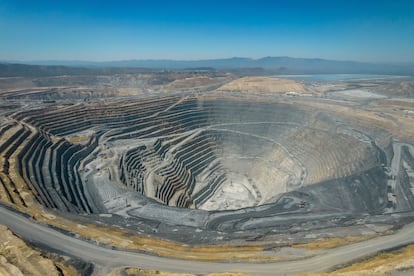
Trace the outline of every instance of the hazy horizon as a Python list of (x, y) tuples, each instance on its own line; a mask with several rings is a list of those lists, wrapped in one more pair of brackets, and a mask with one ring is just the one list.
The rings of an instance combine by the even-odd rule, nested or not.
[(412, 61), (365, 61), (345, 59), (332, 59), (316, 57), (307, 57), (285, 56), (268, 56), (255, 57), (239, 56), (215, 57), (202, 59), (192, 58), (184, 59), (156, 58), (146, 58), (138, 59), (140, 58), (120, 59), (104, 59), (100, 60), (84, 59), (0, 59), (0, 62), (6, 62), (10, 63), (14, 62), (24, 64), (34, 64), (37, 62), (47, 63), (48, 62), (63, 62), (72, 63), (70, 62), (78, 63), (105, 63), (118, 62), (141, 61), (175, 61), (194, 62), (199, 61), (235, 59), (249, 59), (254, 61), (259, 60), (266, 58), (286, 58), (297, 59), (322, 60), (344, 62), (371, 63), (369, 64), (398, 64), (403, 65), (405, 64), (410, 65), (414, 63), (414, 60)]
[(82, 61), (101, 62), (131, 60), (199, 60), (244, 57), (256, 59), (268, 56), (276, 57), (285, 56), (296, 58), (316, 58), (343, 61), (351, 61), (381, 63), (414, 63), (414, 2), (405, 0), (393, 1), (341, 1), (307, 1), (303, 0), (291, 1), (200, 1), (179, 0), (175, 1), (96, 1), (44, 1), (0, 0), (0, 60), (29, 61)]

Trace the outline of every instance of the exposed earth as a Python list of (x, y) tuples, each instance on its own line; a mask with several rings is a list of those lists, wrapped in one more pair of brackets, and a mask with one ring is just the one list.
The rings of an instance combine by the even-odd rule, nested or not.
[[(213, 71), (186, 71), (94, 76), (13, 77), (0, 79), (0, 199), (3, 204), (71, 237), (101, 246), (184, 260), (223, 262), (227, 264), (205, 272), (242, 272), (268, 274), (265, 268), (279, 265), (291, 273), (315, 271), (306, 262), (343, 254), (321, 270), (334, 270), (381, 251), (410, 244), (413, 236), (402, 227), (414, 221), (414, 116), (413, 79), (409, 77), (370, 76), (330, 80), (296, 76), (258, 76), (240, 77), (232, 73)], [(72, 258), (77, 257), (68, 249), (48, 248), (46, 244), (28, 237), (27, 231), (10, 223), (9, 228), (40, 250)], [(80, 257), (80, 262), (91, 263), (95, 274), (121, 273), (125, 266), (140, 275), (131, 265), (114, 261), (105, 266), (97, 259), (85, 260)], [(24, 257), (9, 257), (2, 253), (0, 270), (25, 272), (21, 266)], [(39, 268), (31, 268), (39, 276), (46, 265), (56, 269), (56, 262), (38, 255)], [(140, 266), (139, 269), (147, 269), (194, 273), (204, 272), (184, 265), (174, 270)], [(303, 261), (303, 270), (288, 270), (288, 263)], [(18, 243), (5, 229), (0, 237)], [(266, 261), (263, 270), (249, 264)], [(374, 245), (371, 249), (360, 249), (357, 243)], [(396, 265), (389, 269), (385, 273), (398, 271)], [(398, 235), (407, 235), (406, 242), (402, 242)], [(374, 246), (382, 237), (384, 246)], [(79, 268), (72, 268), (75, 273), (81, 273)]]

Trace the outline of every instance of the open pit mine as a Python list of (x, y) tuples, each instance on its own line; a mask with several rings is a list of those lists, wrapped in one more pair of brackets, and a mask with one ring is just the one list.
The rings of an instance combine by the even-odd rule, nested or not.
[[(262, 93), (238, 90), (231, 85), (238, 80), (228, 80), (224, 86), (209, 92), (185, 93), (153, 93), (68, 102), (59, 100), (48, 101), (35, 91), (20, 93), (3, 92), (3, 110), (0, 128), (0, 199), (3, 205), (29, 215), (35, 220), (81, 239), (111, 247), (185, 259), (225, 261), (250, 259), (274, 263), (283, 260), (299, 261), (333, 249), (326, 249), (393, 233), (413, 220), (414, 198), (414, 103), (387, 96), (344, 95), (343, 82), (337, 95), (331, 83), (330, 91), (322, 90), (319, 85), (296, 82), (294, 89), (285, 86), (275, 94), (271, 87)], [(169, 244), (172, 252), (184, 252), (189, 247), (193, 253), (178, 255), (157, 249), (156, 241)], [(225, 271), (255, 272), (255, 268), (235, 264), (233, 268), (226, 266)], [(339, 244), (325, 248), (322, 243), (335, 238)], [(318, 243), (322, 244), (316, 252), (306, 245)], [(113, 235), (103, 239), (99, 231)], [(9, 106), (17, 101), (23, 103), (17, 107)], [(255, 82), (249, 89), (258, 89)], [(305, 265), (302, 271), (313, 270)], [(139, 236), (145, 239), (140, 245)], [(210, 248), (200, 256), (203, 249)]]

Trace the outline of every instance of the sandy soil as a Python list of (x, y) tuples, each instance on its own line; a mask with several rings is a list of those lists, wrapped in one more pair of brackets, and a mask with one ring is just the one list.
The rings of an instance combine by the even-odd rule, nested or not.
[(412, 275), (413, 270), (414, 266), (414, 245), (410, 245), (398, 250), (391, 252), (385, 253), (381, 253), (375, 256), (359, 262), (352, 264), (331, 272), (323, 273), (319, 273), (299, 274), (302, 276), (317, 276), (340, 275), (346, 276), (357, 275), (362, 275), (366, 276), (371, 275), (399, 275), (398, 272), (401, 272), (402, 275)]
[[(181, 273), (163, 272), (156, 270), (152, 270), (137, 268), (117, 268), (110, 272), (111, 273), (107, 276), (149, 276), (153, 275), (164, 276), (196, 276), (195, 274)], [(210, 274), (205, 274), (205, 276), (248, 276), (247, 274), (241, 273), (214, 273)], [(201, 274), (196, 274), (199, 275)]]
[(214, 78), (206, 76), (197, 76), (195, 77), (190, 77), (182, 79), (175, 80), (168, 84), (163, 87), (164, 91), (169, 92), (173, 92), (183, 90), (193, 89), (206, 88), (210, 86), (216, 85), (220, 85), (220, 83), (227, 80), (220, 78)]
[(219, 91), (245, 92), (250, 93), (284, 93), (293, 92), (302, 94), (305, 93), (309, 93), (304, 85), (298, 82), (293, 80), (276, 78), (270, 77), (242, 77), (244, 78), (237, 79), (231, 82), (226, 84), (218, 89), (216, 90)]
[[(61, 275), (55, 263), (51, 260), (43, 256), (40, 252), (35, 250), (30, 247), (23, 241), (17, 237), (3, 225), (0, 225), (0, 275), (5, 276), (34, 275)], [(77, 271), (66, 268), (64, 270), (65, 275), (75, 275)], [(62, 269), (60, 264), (58, 268)]]
[(385, 96), (370, 92), (366, 90), (360, 89), (351, 89), (349, 90), (337, 91), (330, 94), (334, 97), (349, 99), (381, 99), (386, 98)]

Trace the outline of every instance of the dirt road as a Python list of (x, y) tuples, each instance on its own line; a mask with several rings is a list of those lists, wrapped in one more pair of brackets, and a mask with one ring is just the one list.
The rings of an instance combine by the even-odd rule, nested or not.
[(14, 232), (26, 240), (41, 245), (45, 245), (49, 248), (70, 256), (74, 256), (95, 264), (102, 269), (107, 269), (124, 266), (140, 267), (165, 271), (196, 273), (219, 272), (249, 272), (255, 275), (282, 275), (301, 272), (311, 272), (324, 271), (334, 266), (349, 262), (373, 253), (390, 248), (414, 242), (414, 223), (409, 224), (394, 235), (385, 236), (329, 250), (325, 253), (308, 259), (261, 264), (253, 263), (215, 263), (172, 259), (139, 253), (110, 249), (69, 236), (33, 221), (4, 207), (0, 207), (0, 224), (6, 225)]

